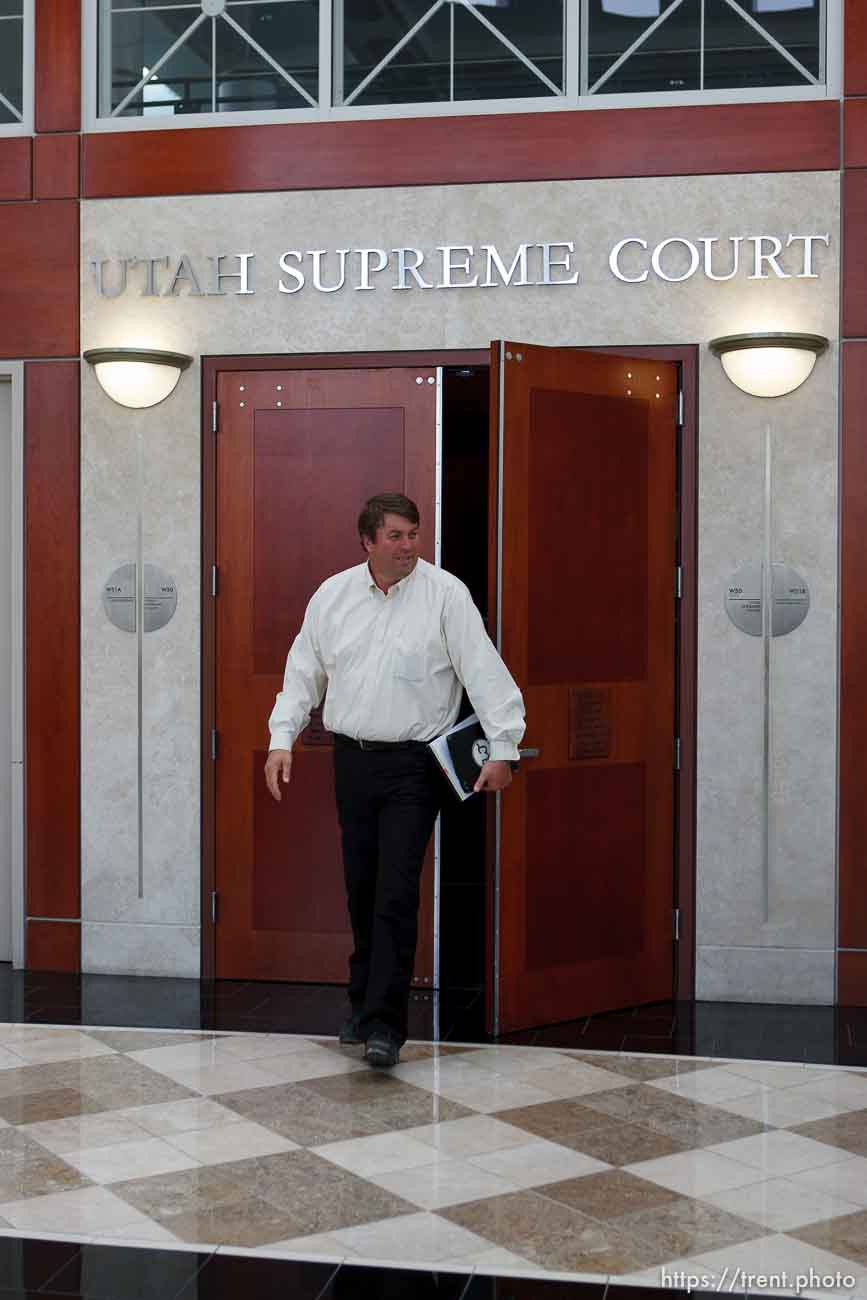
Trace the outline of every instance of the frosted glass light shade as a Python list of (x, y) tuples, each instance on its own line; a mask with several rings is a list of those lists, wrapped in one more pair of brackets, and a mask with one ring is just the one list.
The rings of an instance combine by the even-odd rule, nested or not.
[(795, 390), (811, 375), (817, 357), (828, 347), (828, 340), (820, 335), (789, 333), (757, 334), (750, 335), (732, 335), (712, 340), (709, 345), (712, 352), (719, 357), (726, 375), (742, 391), (761, 397), (779, 397)]
[(93, 365), (98, 382), (109, 397), (119, 404), (130, 408), (141, 409), (154, 406), (168, 397), (177, 385), (181, 372), (190, 365), (192, 359), (184, 354), (155, 350), (119, 349), (94, 349), (84, 353), (84, 358)]

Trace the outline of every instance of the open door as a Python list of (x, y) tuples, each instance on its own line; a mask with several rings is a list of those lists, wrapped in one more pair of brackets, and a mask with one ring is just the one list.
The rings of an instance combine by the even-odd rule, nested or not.
[(496, 610), (498, 647), (525, 695), (527, 726), (521, 772), (498, 800), (489, 931), (494, 951), (488, 965), (487, 1010), (490, 1031), (502, 1033), (673, 996), (673, 947), (676, 651), (675, 578), (677, 535), (677, 367), (676, 363), (506, 342), (492, 345), (492, 501), (490, 610)]

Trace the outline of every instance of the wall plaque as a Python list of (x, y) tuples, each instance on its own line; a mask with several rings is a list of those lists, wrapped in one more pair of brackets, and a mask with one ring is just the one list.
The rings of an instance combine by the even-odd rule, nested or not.
[(133, 633), (136, 629), (136, 589), (135, 584), (136, 566), (132, 562), (120, 566), (114, 570), (104, 585), (102, 593), (102, 603), (107, 616), (114, 625), (123, 631)]
[[(772, 636), (785, 635), (797, 628), (805, 619), (809, 610), (810, 599), (808, 586), (799, 573), (789, 565), (775, 562), (772, 567)], [(728, 616), (739, 629), (749, 635), (758, 637), (762, 636), (762, 564), (745, 565), (736, 572), (726, 586), (725, 605)]]
[(166, 625), (174, 615), (177, 605), (177, 590), (173, 578), (158, 566), (145, 563), (143, 566), (144, 576), (143, 609), (143, 629), (145, 633), (157, 630)]
[[(125, 632), (134, 633), (137, 629), (136, 564), (128, 563), (118, 567), (103, 586), (102, 599), (103, 607), (110, 621), (117, 627)], [(143, 631), (147, 633), (165, 626), (174, 615), (177, 605), (177, 591), (174, 581), (169, 574), (157, 566), (144, 564), (144, 589), (142, 597), (143, 613)]]
[(570, 688), (569, 695), (569, 759), (603, 758), (610, 756), (612, 745), (612, 692), (610, 688)]

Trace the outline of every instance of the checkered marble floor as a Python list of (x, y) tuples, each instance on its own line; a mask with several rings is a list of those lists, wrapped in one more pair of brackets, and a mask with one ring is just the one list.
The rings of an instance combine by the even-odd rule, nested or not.
[(357, 1048), (340, 1048), (332, 1038), (0, 1024), (0, 1233), (144, 1245), (220, 1247), (266, 1255), (421, 1264), (500, 1274), (512, 1272), (663, 1286), (666, 1275), (686, 1273), (742, 1295), (744, 1274), (774, 1275), (762, 1290), (793, 1293), (796, 1275), (810, 1277), (803, 1294), (867, 1296), (867, 1070), (517, 1047), (408, 1044), (393, 1072), (371, 1072)]

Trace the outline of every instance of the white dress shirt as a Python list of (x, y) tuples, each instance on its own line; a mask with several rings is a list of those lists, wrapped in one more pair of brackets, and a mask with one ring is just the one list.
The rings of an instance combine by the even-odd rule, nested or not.
[(522, 695), (487, 634), (482, 618), (465, 584), (451, 574), (419, 558), (411, 573), (384, 592), (374, 582), (367, 561), (330, 577), (316, 591), (308, 605), (301, 628), (288, 654), (283, 685), (270, 718), (271, 749), (290, 749), (328, 687), (322, 722), (327, 729), (356, 739), (390, 741), (435, 739), (457, 721), (463, 685), (481, 722), (495, 760), (516, 760), (525, 725)]

